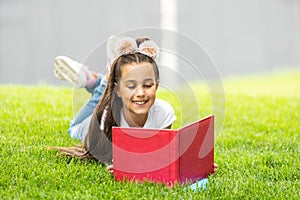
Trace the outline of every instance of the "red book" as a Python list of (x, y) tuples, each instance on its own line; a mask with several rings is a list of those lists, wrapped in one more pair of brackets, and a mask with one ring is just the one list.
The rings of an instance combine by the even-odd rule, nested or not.
[(176, 183), (191, 183), (204, 178), (213, 173), (214, 153), (214, 117), (210, 116), (195, 122), (176, 130), (168, 129), (123, 128), (119, 127), (112, 127), (114, 176), (116, 180), (128, 180), (151, 181), (159, 183), (164, 183), (170, 186)]

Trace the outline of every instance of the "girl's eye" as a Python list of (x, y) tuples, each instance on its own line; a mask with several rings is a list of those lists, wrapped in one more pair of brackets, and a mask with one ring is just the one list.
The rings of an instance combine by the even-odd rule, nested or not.
[(128, 85), (127, 88), (130, 89), (135, 89), (135, 85)]
[(144, 87), (147, 88), (151, 88), (154, 84), (145, 84)]

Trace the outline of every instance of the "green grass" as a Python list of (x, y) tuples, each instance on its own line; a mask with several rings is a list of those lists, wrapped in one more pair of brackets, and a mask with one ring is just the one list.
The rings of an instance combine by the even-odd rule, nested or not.
[[(90, 162), (60, 157), (56, 157), (56, 152), (47, 150), (47, 146), (69, 146), (79, 143), (69, 137), (66, 131), (73, 114), (73, 90), (68, 88), (45, 86), (16, 86), (4, 85), (0, 86), (0, 199), (202, 199), (299, 199), (300, 193), (300, 154), (299, 150), (300, 132), (300, 71), (277, 72), (269, 75), (264, 75), (235, 78), (224, 80), (226, 99), (226, 116), (223, 130), (215, 144), (215, 162), (219, 164), (218, 172), (211, 176), (206, 190), (196, 192), (185, 190), (181, 185), (171, 189), (163, 185), (156, 185), (151, 183), (137, 184), (126, 182), (115, 182), (112, 176), (106, 171), (105, 167), (91, 161)], [(204, 115), (209, 113), (210, 102), (203, 103)], [(170, 97), (161, 92), (159, 97), (167, 99)], [(176, 105), (176, 96), (170, 101)], [(178, 120), (173, 126), (180, 126)], [(176, 110), (177, 115), (181, 110)], [(194, 120), (190, 118), (185, 120)]]

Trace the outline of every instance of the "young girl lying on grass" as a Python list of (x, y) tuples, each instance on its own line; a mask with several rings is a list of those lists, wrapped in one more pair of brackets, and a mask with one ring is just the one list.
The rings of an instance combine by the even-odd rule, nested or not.
[[(82, 140), (84, 149), (76, 148), (59, 148), (63, 153), (83, 158), (87, 157), (96, 159), (104, 163), (112, 163), (112, 149), (111, 144), (112, 126), (131, 127), (158, 128), (170, 128), (172, 124), (176, 119), (173, 109), (170, 104), (162, 100), (156, 99), (156, 93), (159, 83), (159, 73), (157, 65), (154, 59), (157, 55), (158, 51), (157, 47), (147, 40), (138, 45), (136, 41), (131, 38), (121, 38), (116, 43), (115, 48), (117, 53), (119, 54), (112, 64), (110, 74), (107, 81), (107, 86), (96, 107), (92, 115), (88, 116), (80, 122), (76, 117), (73, 121), (69, 130), (71, 136)], [(104, 77), (102, 77), (98, 82), (103, 82)]]
[[(122, 44), (121, 43), (121, 38), (116, 36), (112, 36), (108, 39), (106, 47), (107, 55), (107, 59), (106, 74), (97, 74), (88, 69), (88, 67), (69, 58), (65, 56), (59, 56), (55, 58), (54, 71), (55, 76), (59, 79), (68, 81), (76, 88), (84, 88), (92, 94), (91, 97), (76, 115), (70, 124), (70, 127), (68, 131), (71, 137), (81, 140), (83, 140), (86, 130), (82, 130), (82, 125), (83, 121), (89, 117), (94, 111), (106, 87), (109, 76), (109, 72), (113, 61), (117, 58), (119, 53), (116, 44), (118, 40), (118, 45)], [(135, 40), (137, 45), (140, 49), (144, 49), (144, 53), (147, 51), (150, 56), (155, 59), (158, 55), (158, 46), (152, 41), (148, 38), (139, 38)], [(89, 119), (85, 121), (88, 123)]]
[[(103, 163), (112, 163), (112, 126), (129, 127), (156, 128), (162, 129), (171, 127), (176, 118), (174, 111), (170, 104), (162, 100), (156, 99), (156, 93), (159, 83), (159, 71), (156, 63), (154, 59), (158, 57), (158, 50), (157, 45), (148, 39), (141, 42), (130, 38), (118, 38), (114, 45), (114, 48), (117, 56), (114, 60), (111, 66), (109, 75), (106, 82), (106, 78), (102, 77), (95, 81), (97, 86), (93, 88), (104, 90), (99, 102), (90, 116), (86, 114), (85, 109), (81, 109), (80, 114), (85, 113), (86, 118), (82, 117), (78, 120), (78, 114), (72, 122), (68, 133), (73, 137), (83, 141), (83, 148), (79, 147), (67, 148), (57, 148), (62, 154), (72, 156), (83, 158), (90, 158), (98, 160)], [(68, 65), (65, 58), (61, 57), (56, 59), (56, 75), (69, 80), (63, 68)], [(95, 76), (85, 68), (84, 75), (90, 74), (89, 78)], [(85, 87), (93, 92), (92, 98), (96, 99), (92, 87)], [(108, 170), (113, 171), (113, 166), (109, 165)], [(93, 105), (88, 107), (93, 109)]]

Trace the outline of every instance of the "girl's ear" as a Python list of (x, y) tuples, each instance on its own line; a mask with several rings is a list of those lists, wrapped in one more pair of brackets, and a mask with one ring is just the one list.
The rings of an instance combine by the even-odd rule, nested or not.
[(159, 80), (157, 80), (156, 83), (156, 89), (158, 89), (159, 84)]

